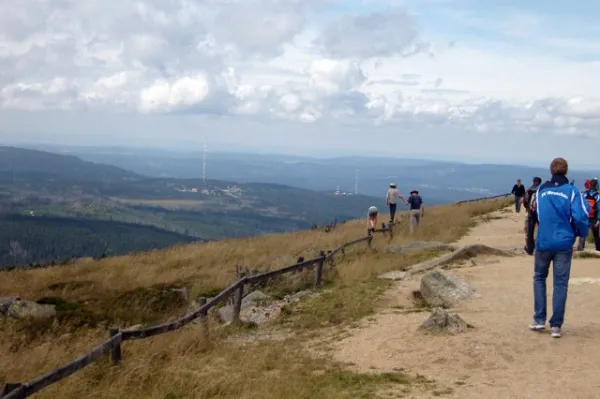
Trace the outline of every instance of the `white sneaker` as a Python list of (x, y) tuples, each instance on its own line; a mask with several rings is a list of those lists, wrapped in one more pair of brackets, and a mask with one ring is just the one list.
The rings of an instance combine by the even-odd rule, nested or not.
[(554, 338), (560, 338), (561, 336), (561, 328), (559, 327), (551, 327), (551, 336)]
[(540, 331), (545, 329), (545, 324), (541, 324), (534, 321), (529, 326), (530, 329), (534, 331)]

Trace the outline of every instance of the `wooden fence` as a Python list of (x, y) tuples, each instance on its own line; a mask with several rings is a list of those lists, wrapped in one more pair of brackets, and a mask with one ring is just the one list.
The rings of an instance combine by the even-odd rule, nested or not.
[(495, 199), (505, 197), (512, 195), (511, 193), (507, 193), (503, 194), (493, 196), (483, 197), (482, 197), (474, 199), (468, 200), (459, 201), (455, 203), (456, 205), (460, 204), (473, 202), (485, 200)]
[[(0, 399), (21, 399), (26, 398), (40, 391), (50, 385), (68, 377), (74, 373), (99, 360), (105, 355), (109, 354), (114, 365), (119, 363), (122, 357), (121, 348), (123, 341), (142, 339), (162, 334), (179, 329), (197, 319), (201, 320), (203, 334), (208, 338), (208, 311), (222, 303), (233, 295), (233, 323), (240, 323), (240, 314), (244, 290), (244, 286), (266, 281), (281, 275), (302, 270), (309, 267), (315, 267), (315, 286), (320, 287), (322, 283), (323, 269), (326, 262), (332, 262), (335, 255), (339, 253), (344, 253), (345, 249), (360, 243), (366, 243), (370, 249), (373, 237), (371, 234), (343, 244), (336, 248), (326, 252), (320, 251), (319, 256), (315, 258), (301, 261), (292, 265), (254, 275), (242, 277), (208, 301), (202, 297), (197, 299), (199, 308), (174, 321), (139, 330), (129, 330), (109, 329), (109, 337), (107, 341), (95, 347), (91, 351), (67, 364), (25, 383), (5, 383), (0, 390)], [(508, 196), (509, 193), (495, 196), (457, 202), (456, 204), (492, 199)], [(381, 226), (376, 232), (388, 232), (393, 238), (393, 225)]]
[[(200, 318), (204, 337), (208, 338), (209, 325), (208, 314), (209, 310), (224, 302), (233, 295), (233, 324), (239, 324), (242, 301), (244, 294), (244, 286), (266, 281), (278, 276), (302, 270), (311, 267), (315, 267), (315, 286), (320, 287), (322, 283), (323, 271), (326, 262), (332, 262), (335, 255), (339, 253), (344, 253), (345, 249), (360, 243), (366, 243), (370, 249), (373, 235), (368, 235), (343, 244), (327, 253), (320, 251), (318, 257), (302, 261), (292, 265), (254, 275), (242, 277), (208, 301), (203, 297), (196, 299), (199, 308), (174, 321), (139, 330), (130, 330), (108, 329), (109, 336), (107, 341), (95, 347), (91, 351), (67, 364), (25, 383), (5, 383), (0, 390), (0, 399), (21, 399), (26, 398), (40, 391), (50, 385), (68, 377), (74, 373), (99, 360), (109, 353), (113, 364), (117, 364), (122, 359), (121, 346), (124, 341), (142, 339), (162, 334), (179, 329), (195, 320)], [(393, 224), (387, 227), (383, 223), (381, 228), (375, 232), (388, 232), (393, 238)]]

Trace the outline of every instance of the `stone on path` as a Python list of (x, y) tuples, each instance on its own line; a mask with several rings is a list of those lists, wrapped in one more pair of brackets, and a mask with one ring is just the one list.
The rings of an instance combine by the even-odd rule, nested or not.
[(442, 333), (442, 332), (454, 334), (465, 332), (469, 328), (474, 328), (455, 313), (449, 313), (444, 309), (437, 307), (432, 310), (432, 312), (429, 317), (422, 323), (418, 329), (419, 331), (435, 333)]
[(422, 277), (420, 287), (421, 295), (428, 305), (435, 307), (451, 308), (461, 301), (475, 298), (479, 296), (469, 284), (458, 276), (444, 271), (434, 270)]

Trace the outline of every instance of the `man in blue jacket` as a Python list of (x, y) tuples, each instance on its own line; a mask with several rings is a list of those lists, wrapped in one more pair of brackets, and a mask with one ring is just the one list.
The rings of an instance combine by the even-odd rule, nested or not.
[(534, 266), (534, 317), (530, 327), (534, 331), (544, 330), (547, 315), (546, 296), (546, 280), (548, 276), (550, 263), (553, 262), (553, 295), (552, 302), (553, 314), (549, 321), (552, 337), (557, 338), (561, 337), (561, 329), (564, 319), (573, 250), (573, 246), (577, 236), (587, 234), (589, 226), (589, 206), (584, 200), (579, 190), (570, 184), (566, 177), (568, 170), (567, 161), (562, 158), (557, 158), (552, 161), (550, 168), (552, 178), (538, 188), (535, 196), (538, 225)]

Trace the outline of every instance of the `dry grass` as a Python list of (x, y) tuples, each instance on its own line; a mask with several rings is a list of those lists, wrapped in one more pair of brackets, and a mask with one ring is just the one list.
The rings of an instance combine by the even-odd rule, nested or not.
[[(327, 273), (326, 291), (320, 297), (303, 302), (282, 319), (280, 328), (291, 329), (295, 337), (286, 341), (244, 344), (237, 348), (217, 337), (230, 334), (254, 334), (259, 332), (221, 330), (214, 333), (210, 345), (202, 341), (200, 332), (195, 326), (152, 339), (124, 343), (124, 361), (121, 367), (111, 367), (103, 363), (93, 366), (42, 392), (38, 397), (102, 397), (195, 398), (372, 397), (385, 384), (430, 385), (416, 377), (401, 375), (361, 375), (348, 372), (341, 365), (308, 355), (302, 348), (303, 339), (319, 333), (318, 328), (351, 323), (373, 312), (375, 299), (388, 285), (374, 278), (379, 273), (408, 266), (433, 256), (436, 252), (418, 252), (400, 255), (377, 251), (390, 243), (387, 236), (378, 234), (374, 241), (374, 253), (361, 244), (337, 259), (335, 268)], [(164, 287), (189, 287), (192, 297), (201, 295), (210, 296), (235, 280), (235, 264), (258, 269), (271, 269), (295, 262), (297, 256), (315, 257), (320, 249), (328, 250), (364, 234), (366, 222), (362, 220), (344, 224), (331, 233), (305, 232), (266, 236), (186, 246), (95, 261), (82, 260), (72, 265), (55, 268), (5, 272), (0, 277), (0, 296), (16, 295), (35, 300), (47, 297), (60, 302), (61, 311), (54, 322), (42, 323), (0, 321), (0, 353), (0, 381), (25, 381), (71, 360), (106, 338), (107, 324), (129, 325), (142, 322), (151, 323), (182, 313), (185, 305), (175, 296), (164, 296)], [(454, 206), (442, 206), (428, 209), (420, 231), (413, 236), (407, 235), (406, 215), (397, 226), (393, 243), (407, 242), (413, 239), (452, 242), (463, 236), (473, 224), (473, 218), (506, 206), (506, 200), (495, 200)], [(266, 290), (278, 290), (277, 285)]]

